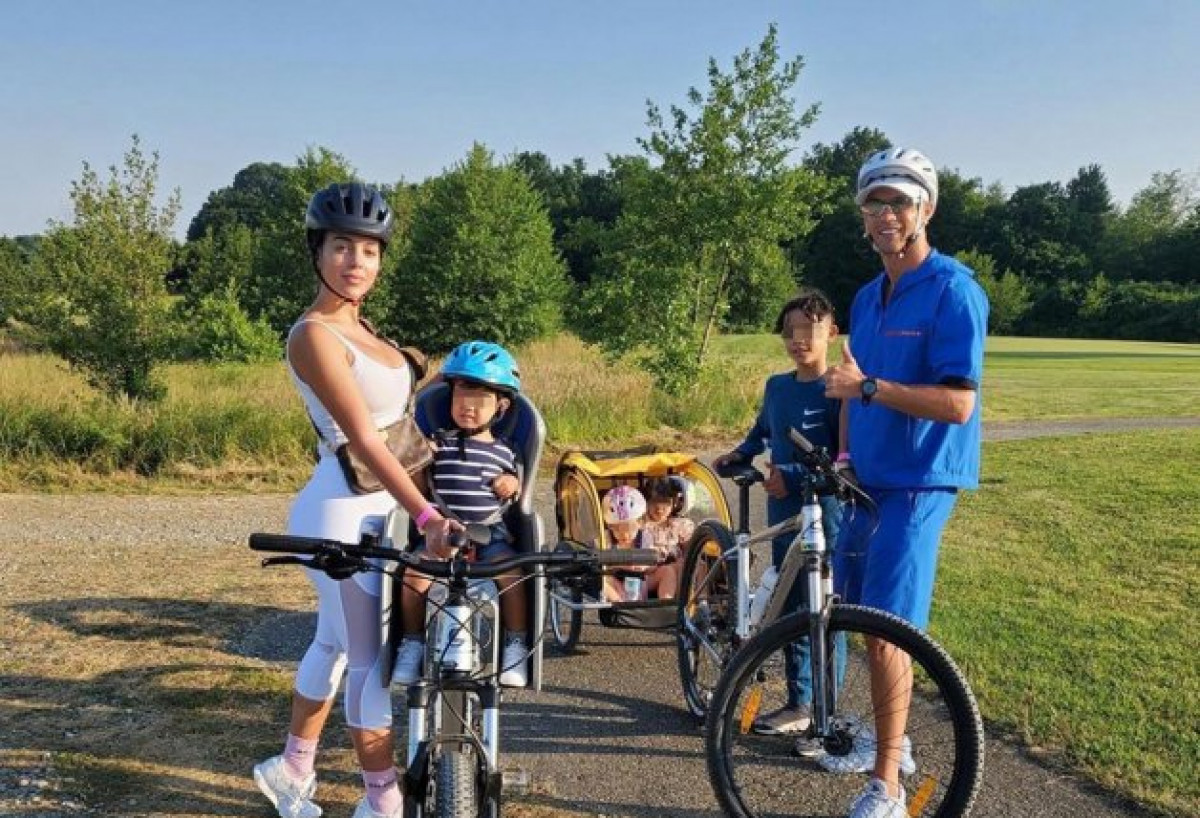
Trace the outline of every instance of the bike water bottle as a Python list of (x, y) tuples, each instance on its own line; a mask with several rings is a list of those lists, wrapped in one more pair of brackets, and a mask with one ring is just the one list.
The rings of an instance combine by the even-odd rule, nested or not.
[(820, 553), (824, 553), (825, 548), (822, 509), (818, 503), (813, 502), (804, 504), (802, 510), (802, 524), (801, 541), (805, 550)]
[(624, 578), (624, 590), (627, 601), (637, 601), (641, 599), (643, 580), (641, 574), (627, 574)]
[(444, 668), (461, 672), (470, 672), (476, 669), (478, 664), (478, 646), (472, 631), (473, 619), (473, 610), (466, 600), (456, 600), (444, 608), (442, 616), (443, 633), (439, 643), (438, 658)]
[(751, 627), (755, 627), (760, 623), (778, 579), (778, 572), (774, 566), (769, 566), (763, 574), (758, 589), (754, 592), (750, 610), (749, 619)]

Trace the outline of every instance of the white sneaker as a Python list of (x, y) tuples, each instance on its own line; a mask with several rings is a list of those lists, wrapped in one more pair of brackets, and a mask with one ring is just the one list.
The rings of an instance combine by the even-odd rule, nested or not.
[(425, 645), (423, 641), (409, 637), (404, 637), (398, 648), (391, 683), (408, 685), (421, 678), (423, 670)]
[(375, 811), (370, 805), (367, 797), (365, 795), (358, 804), (352, 818), (402, 818), (404, 810), (402, 805), (390, 814), (386, 814)]
[(529, 651), (523, 638), (515, 637), (506, 641), (503, 648), (501, 660), (501, 672), (499, 678), (500, 685), (506, 687), (525, 687), (528, 683), (527, 662)]
[(311, 800), (316, 791), (316, 775), (311, 773), (305, 781), (295, 780), (285, 769), (282, 756), (275, 756), (253, 766), (253, 778), (260, 790), (276, 808), (280, 818), (319, 818), (323, 810)]
[(851, 804), (848, 818), (909, 818), (905, 805), (905, 794), (902, 786), (897, 797), (889, 796), (885, 782), (873, 777), (864, 789)]
[[(854, 736), (851, 751), (844, 755), (833, 755), (823, 752), (816, 760), (826, 771), (841, 774), (849, 774), (871, 772), (875, 766), (877, 742), (874, 728), (864, 727)], [(911, 739), (905, 734), (902, 738), (902, 750), (898, 768), (902, 774), (908, 776), (915, 772), (916, 766), (911, 750)]]

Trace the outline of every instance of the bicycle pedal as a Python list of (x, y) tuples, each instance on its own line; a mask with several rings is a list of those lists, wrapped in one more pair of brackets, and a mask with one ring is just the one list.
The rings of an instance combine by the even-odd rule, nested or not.
[(506, 795), (524, 795), (528, 794), (530, 786), (530, 777), (528, 772), (523, 769), (515, 768), (502, 771), (502, 786), (503, 790)]

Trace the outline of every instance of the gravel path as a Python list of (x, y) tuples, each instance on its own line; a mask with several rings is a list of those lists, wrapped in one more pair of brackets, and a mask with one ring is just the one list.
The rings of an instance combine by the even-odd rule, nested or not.
[[(718, 816), (706, 778), (701, 734), (681, 709), (673, 642), (665, 635), (603, 628), (588, 618), (580, 653), (562, 658), (548, 650), (542, 693), (519, 692), (506, 700), (504, 729), (506, 762), (531, 772), (534, 789), (521, 801), (541, 807), (608, 816)], [(33, 495), (0, 494), (0, 538), (15, 545), (71, 545), (171, 543), (181, 546), (241, 546), (248, 532), (282, 530), (290, 495), (169, 496)], [(1084, 815), (1107, 818), (1149, 815), (1146, 811), (1120, 803), (1073, 776), (1044, 765), (1007, 742), (992, 737), (989, 741), (984, 788), (974, 815), (984, 818), (1053, 818)], [(0, 737), (0, 814), (78, 815), (81, 807), (64, 794), (57, 799), (49, 759), (5, 755)], [(1200, 426), (1199, 417), (1050, 423), (991, 424), (984, 428), (987, 440), (1163, 427)], [(312, 615), (296, 615), (267, 624), (244, 640), (238, 651), (269, 661), (294, 663), (311, 633)], [(537, 499), (544, 520), (553, 528), (553, 502), (548, 482), (544, 480)], [(32, 811), (11, 812), (8, 808), (20, 802)], [(32, 790), (45, 789), (34, 801)]]

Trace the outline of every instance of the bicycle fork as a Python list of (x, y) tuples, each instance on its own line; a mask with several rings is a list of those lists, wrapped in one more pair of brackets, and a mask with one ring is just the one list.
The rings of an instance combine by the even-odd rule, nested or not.
[(779, 574), (759, 627), (764, 627), (779, 619), (795, 584), (803, 572), (809, 609), (813, 614), (809, 620), (809, 639), (813, 703), (812, 717), (816, 735), (827, 734), (830, 715), (835, 709), (837, 686), (830, 673), (830, 668), (836, 668), (837, 659), (830, 656), (827, 630), (833, 589), (823, 525), (823, 513), (815, 492), (810, 491), (801, 510), (801, 526), (779, 569)]

